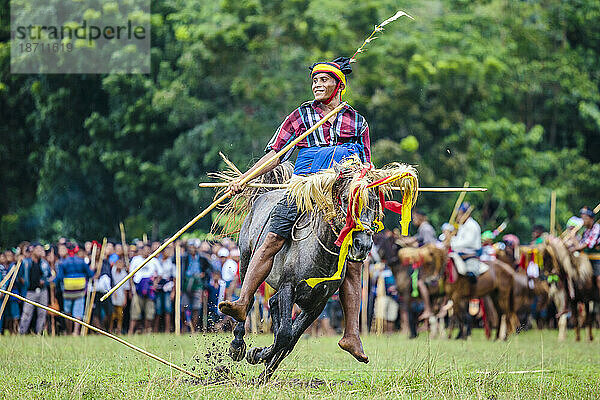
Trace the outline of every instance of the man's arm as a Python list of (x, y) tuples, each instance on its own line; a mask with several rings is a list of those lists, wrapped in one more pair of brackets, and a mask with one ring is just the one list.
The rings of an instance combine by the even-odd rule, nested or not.
[[(241, 192), (243, 190), (243, 186), (238, 183), (249, 175), (254, 171), (266, 163), (272, 157), (277, 153), (275, 150), (271, 150), (266, 154), (253, 165), (248, 171), (241, 175), (238, 181), (230, 183), (229, 188), (234, 194)], [(276, 159), (263, 169), (257, 177), (262, 175), (270, 171), (276, 167), (280, 164), (280, 160)]]

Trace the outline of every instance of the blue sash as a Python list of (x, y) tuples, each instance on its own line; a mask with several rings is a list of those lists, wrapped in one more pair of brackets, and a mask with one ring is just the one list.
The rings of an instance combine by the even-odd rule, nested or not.
[(295, 164), (294, 171), (294, 175), (303, 175), (315, 173), (324, 169), (331, 168), (334, 162), (338, 163), (344, 159), (354, 154), (358, 154), (364, 163), (364, 149), (363, 145), (356, 143), (343, 143), (345, 144), (323, 147), (310, 147), (300, 149), (297, 160)]

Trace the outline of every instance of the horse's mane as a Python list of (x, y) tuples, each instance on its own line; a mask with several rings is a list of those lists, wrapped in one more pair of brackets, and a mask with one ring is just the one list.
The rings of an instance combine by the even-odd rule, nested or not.
[[(331, 168), (306, 176), (293, 176), (289, 183), (288, 190), (290, 194), (295, 200), (300, 211), (319, 212), (323, 214), (325, 219), (331, 220), (337, 216), (335, 198), (347, 188), (349, 193), (353, 193), (357, 189), (363, 204), (369, 205), (369, 192), (366, 187), (371, 183), (390, 176), (399, 176), (407, 172), (411, 177), (401, 177), (378, 187), (385, 196), (389, 196), (393, 187), (398, 187), (410, 192), (412, 205), (416, 202), (418, 190), (417, 174), (415, 168), (406, 164), (396, 163), (389, 164), (380, 169), (368, 168), (368, 164), (363, 164), (357, 156), (353, 156), (338, 164), (334, 164)], [(384, 210), (379, 210), (381, 214)]]
[(588, 258), (584, 253), (580, 253), (577, 257), (571, 254), (564, 242), (560, 239), (555, 237), (548, 237), (546, 241), (547, 246), (549, 246), (551, 250), (550, 254), (554, 257), (555, 261), (558, 265), (564, 271), (567, 276), (575, 282), (584, 283), (591, 279), (593, 275), (593, 272), (591, 264)]
[[(391, 163), (379, 169), (370, 168), (370, 164), (363, 164), (357, 155), (346, 159), (341, 163), (334, 163), (332, 167), (310, 175), (302, 176), (293, 175), (293, 165), (288, 162), (281, 164), (269, 172), (254, 180), (253, 183), (287, 185), (288, 192), (295, 200), (300, 211), (321, 213), (328, 221), (340, 216), (333, 200), (346, 189), (352, 194), (356, 188), (363, 205), (369, 206), (369, 194), (368, 185), (379, 180), (392, 177), (387, 183), (378, 186), (386, 198), (390, 196), (392, 187), (402, 188), (404, 194), (410, 194), (411, 206), (416, 202), (418, 190), (418, 183), (416, 170), (411, 166), (400, 163)], [(243, 191), (233, 196), (229, 202), (222, 207), (211, 228), (211, 232), (220, 232), (222, 236), (235, 236), (239, 231), (244, 219), (258, 197), (274, 188), (246, 186)], [(225, 171), (208, 175), (229, 183), (240, 177), (239, 171), (231, 169)], [(215, 198), (226, 192), (227, 187), (217, 192)], [(379, 210), (381, 219), (383, 210)]]
[[(230, 201), (223, 206), (217, 216), (214, 220), (211, 229), (212, 233), (220, 233), (220, 236), (236, 236), (239, 232), (242, 222), (259, 196), (273, 189), (266, 187), (258, 187), (246, 186), (241, 192), (233, 196)], [(286, 161), (280, 164), (270, 171), (264, 174), (252, 181), (253, 183), (264, 184), (286, 184), (292, 176), (294, 167), (291, 163)], [(231, 169), (208, 175), (226, 182), (230, 182), (239, 179), (240, 175), (239, 171)], [(226, 187), (216, 193), (215, 199), (228, 190)]]

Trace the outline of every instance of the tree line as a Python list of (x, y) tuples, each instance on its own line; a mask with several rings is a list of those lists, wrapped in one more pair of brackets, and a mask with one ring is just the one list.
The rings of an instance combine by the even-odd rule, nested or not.
[[(124, 221), (131, 236), (151, 235), (158, 239), (175, 231), (209, 203), (214, 193), (196, 186), (209, 172), (226, 168), (218, 154), (220, 150), (243, 170), (262, 154), (264, 145), (287, 114), (311, 96), (308, 66), (316, 61), (351, 55), (377, 23), (398, 11), (398, 2), (390, 0), (341, 1), (291, 0), (153, 1), (151, 23), (151, 75), (19, 75), (10, 73), (10, 27), (9, 0), (0, 1), (0, 133), (0, 188), (0, 246), (11, 246), (23, 239), (52, 239), (59, 235), (82, 238), (118, 235), (118, 222)], [(600, 201), (600, 36), (600, 3), (592, 1), (410, 0), (400, 6), (416, 20), (402, 19), (390, 25), (358, 58), (345, 97), (370, 123), (374, 163), (378, 166), (394, 160), (417, 164), (422, 186), (462, 186), (464, 181), (490, 189), (487, 193), (467, 195), (484, 229), (493, 229), (506, 219), (510, 231), (525, 237), (533, 223), (549, 224), (551, 190), (557, 190), (557, 221), (562, 223), (585, 203), (593, 206)], [(449, 218), (455, 195), (422, 194), (417, 204), (437, 226)], [(200, 221), (196, 229), (208, 231), (211, 220)]]

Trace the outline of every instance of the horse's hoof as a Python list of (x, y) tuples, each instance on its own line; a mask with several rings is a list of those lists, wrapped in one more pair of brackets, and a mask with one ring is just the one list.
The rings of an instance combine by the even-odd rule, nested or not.
[(236, 346), (236, 345), (232, 342), (229, 349), (229, 355), (234, 361), (238, 362), (242, 360), (246, 354), (246, 344), (242, 340), (241, 345)]
[(254, 365), (259, 363), (261, 360), (259, 356), (259, 354), (262, 350), (262, 348), (256, 347), (254, 347), (247, 352), (246, 357), (246, 361), (250, 364)]
[(259, 376), (257, 380), (259, 385), (265, 384), (269, 381), (273, 373), (273, 371), (269, 371), (266, 367), (265, 369)]

